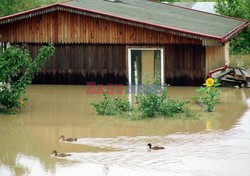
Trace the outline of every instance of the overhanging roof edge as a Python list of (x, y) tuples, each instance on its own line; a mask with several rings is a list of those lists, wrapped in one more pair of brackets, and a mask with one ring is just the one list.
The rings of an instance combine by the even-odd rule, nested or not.
[[(109, 17), (132, 22), (141, 24), (155, 27), (161, 29), (169, 30), (170, 31), (174, 31), (191, 35), (190, 37), (192, 36), (196, 36), (214, 39), (217, 40), (218, 40), (222, 43), (225, 43), (238, 33), (246, 28), (245, 25), (247, 26), (248, 22), (244, 20), (241, 21), (244, 22), (244, 23), (239, 26), (238, 26), (227, 34), (226, 36), (222, 37), (219, 36), (202, 33), (185, 30), (168, 26), (161, 25), (153, 23), (145, 22), (147, 21), (142, 21), (130, 18), (119, 16), (114, 15), (102, 12), (79, 7), (66, 4), (62, 3), (58, 3), (50, 5), (49, 5), (38, 8), (25, 11), (14, 14), (0, 18), (0, 23), (3, 21), (20, 16), (35, 12), (49, 8), (54, 7), (64, 7), (69, 8), (74, 10), (78, 10), (87, 12), (101, 15)], [(235, 35), (235, 31), (237, 31), (236, 33)], [(164, 4), (167, 5), (169, 4)]]

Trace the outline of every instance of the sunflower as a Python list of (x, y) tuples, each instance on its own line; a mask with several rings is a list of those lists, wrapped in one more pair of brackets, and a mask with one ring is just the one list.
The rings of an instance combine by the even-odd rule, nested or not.
[(206, 86), (211, 87), (214, 85), (214, 80), (212, 78), (208, 78), (206, 81)]

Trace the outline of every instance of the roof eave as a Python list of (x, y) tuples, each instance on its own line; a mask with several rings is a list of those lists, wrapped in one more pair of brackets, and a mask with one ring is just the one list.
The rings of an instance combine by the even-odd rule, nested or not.
[(129, 18), (120, 16), (118, 16), (106, 13), (88, 9), (84, 8), (81, 8), (63, 3), (58, 3), (50, 5), (49, 5), (34, 9), (18, 13), (0, 18), (0, 22), (6, 20), (7, 20), (10, 18), (19, 17), (17, 16), (25, 15), (42, 10), (52, 7), (62, 7), (69, 8), (73, 9), (87, 12), (101, 15), (105, 16), (122, 20), (128, 21), (145, 25), (151, 26), (162, 29), (172, 31), (183, 33), (187, 34), (187, 35), (203, 37), (213, 39), (220, 41), (220, 43), (224, 44), (225, 43), (240, 32), (246, 28), (247, 28), (248, 22), (246, 21), (242, 24), (231, 31), (225, 36), (224, 37), (212, 35), (201, 33), (190, 31), (172, 27), (160, 25), (159, 24), (151, 23), (134, 19)]
[(237, 20), (245, 22), (249, 22), (247, 20), (240, 18), (228, 16), (220, 14), (207, 12), (205, 11), (194, 9), (186, 7), (184, 7), (168, 3), (156, 2), (154, 3), (160, 3), (162, 4), (171, 6), (184, 9), (188, 10), (202, 13), (211, 15), (218, 16), (231, 19)]
[(185, 34), (197, 35), (201, 37), (206, 37), (214, 39), (221, 40), (222, 38), (223, 37), (212, 35), (202, 33), (194, 32), (177, 28), (165, 26), (157, 24), (147, 22), (133, 19), (125, 17), (118, 16), (106, 13), (93, 10), (82, 8), (81, 8), (74, 6), (66, 4), (60, 4), (60, 6), (62, 6), (78, 10), (82, 10), (88, 12), (93, 13), (110, 17), (117, 18), (117, 19), (129, 21), (146, 25), (157, 27), (163, 29), (165, 29), (180, 32), (187, 33)]
[(202, 37), (210, 38), (214, 39), (221, 40), (221, 37), (207, 34), (194, 32), (177, 28), (170, 27), (147, 22), (133, 19), (119, 16), (114, 15), (106, 13), (88, 9), (84, 8), (81, 8), (74, 6), (62, 3), (58, 3), (50, 5), (49, 5), (34, 9), (21, 12), (7, 16), (0, 18), (0, 22), (6, 20), (23, 15), (25, 15), (52, 7), (64, 7), (73, 9), (78, 10), (84, 11), (97, 14), (106, 16), (122, 20), (138, 23), (155, 27), (162, 29), (174, 31), (184, 33), (191, 35), (194, 35)]
[(248, 28), (249, 23), (246, 21), (246, 22), (237, 27), (233, 30), (231, 31), (220, 40), (221, 43), (224, 44), (228, 42), (230, 40), (235, 36), (237, 35), (242, 31)]
[(56, 3), (54, 4), (48, 5), (41, 7), (25, 11), (21, 12), (6, 16), (0, 18), (0, 21), (2, 21), (6, 20), (10, 18), (16, 17), (21, 15), (25, 15), (31, 13), (41, 10), (47, 9), (48, 8), (57, 6), (61, 5), (60, 3)]

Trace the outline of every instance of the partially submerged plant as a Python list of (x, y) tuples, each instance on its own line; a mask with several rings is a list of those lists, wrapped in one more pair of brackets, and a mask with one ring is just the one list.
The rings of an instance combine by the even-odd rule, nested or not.
[(220, 95), (221, 91), (218, 88), (219, 84), (220, 85), (217, 80), (211, 79), (213, 78), (208, 78), (203, 86), (198, 89), (197, 90), (198, 95), (195, 97), (194, 97), (196, 101), (197, 101), (204, 104), (205, 105), (204, 108), (205, 111), (210, 112), (214, 111), (215, 104), (216, 105), (220, 103)]
[(28, 50), (23, 47), (11, 46), (4, 51), (0, 50), (0, 105), (7, 108), (7, 110), (11, 113), (15, 112), (16, 109), (19, 109), (25, 105), (28, 99), (25, 97), (26, 87), (27, 85), (31, 84), (33, 78), (35, 74), (39, 72), (43, 64), (48, 58), (54, 54), (55, 49), (52, 43), (49, 46), (43, 47), (39, 50), (38, 56), (33, 60), (30, 55)]
[(101, 101), (97, 102), (91, 102), (91, 105), (94, 106), (98, 115), (114, 115), (118, 113), (126, 112), (131, 111), (134, 109), (128, 100), (119, 99), (121, 98), (112, 99), (108, 96), (106, 92), (103, 95), (103, 99)]
[(157, 93), (159, 86), (154, 84), (149, 88), (148, 86), (145, 86), (144, 91), (140, 94), (136, 96), (136, 101), (138, 105), (139, 109), (139, 110), (142, 114), (142, 116), (149, 117), (153, 117), (159, 115), (161, 115), (162, 111), (162, 106), (164, 102), (167, 97), (167, 87), (162, 86), (161, 89), (162, 89), (162, 93), (160, 94)]
[[(136, 97), (136, 104), (132, 106), (128, 100), (118, 99), (110, 99), (105, 92), (104, 96), (103, 94), (103, 99), (99, 102), (94, 102), (90, 103), (95, 107), (97, 114), (102, 115), (114, 115), (118, 113), (122, 114), (122, 116), (131, 120), (138, 120), (143, 119), (149, 117), (163, 116), (172, 117), (177, 113), (181, 113), (185, 112), (184, 107), (189, 101), (174, 100), (168, 97), (168, 89), (166, 85), (160, 85), (160, 77), (155, 76), (154, 82), (152, 85), (148, 84), (143, 85), (142, 89)], [(189, 110), (187, 114), (190, 114)]]

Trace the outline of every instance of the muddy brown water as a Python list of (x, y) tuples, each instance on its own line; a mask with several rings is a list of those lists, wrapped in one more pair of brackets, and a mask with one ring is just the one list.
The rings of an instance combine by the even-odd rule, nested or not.
[[(0, 114), (0, 176), (24, 175), (31, 176), (72, 176), (84, 175), (99, 176), (115, 176), (180, 175), (216, 175), (220, 176), (237, 175), (249, 175), (250, 151), (250, 89), (242, 89), (222, 88), (222, 103), (217, 106), (215, 113), (202, 113), (199, 120), (183, 120), (162, 118), (150, 119), (139, 121), (130, 121), (117, 117), (109, 117), (97, 116), (94, 110), (89, 104), (90, 99), (96, 100), (100, 99), (101, 95), (86, 95), (86, 86), (31, 85), (26, 91), (29, 98), (29, 105), (17, 114), (12, 116)], [(188, 98), (195, 94), (195, 87), (170, 87), (169, 92), (170, 96), (174, 98), (181, 96)], [(62, 159), (51, 157), (51, 152), (56, 149), (60, 152), (72, 153), (70, 157)], [(79, 141), (72, 143), (59, 142), (59, 138), (62, 133), (67, 137), (77, 137)], [(149, 151), (146, 146), (149, 142), (155, 145), (165, 146), (165, 150), (155, 151)], [(197, 104), (191, 102), (190, 107), (194, 113), (203, 112)]]
[(234, 55), (230, 56), (230, 66), (237, 66), (245, 68), (250, 69), (250, 54), (246, 55)]

